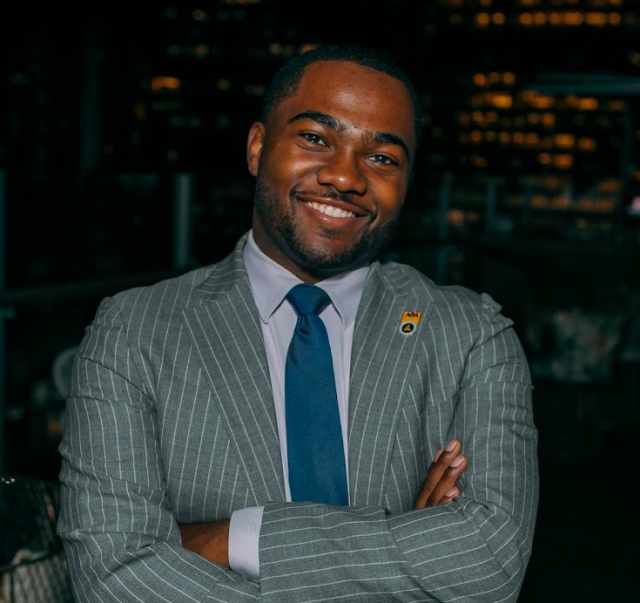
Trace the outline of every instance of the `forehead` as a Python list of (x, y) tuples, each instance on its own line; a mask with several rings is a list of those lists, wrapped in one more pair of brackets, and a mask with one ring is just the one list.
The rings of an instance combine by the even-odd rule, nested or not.
[(297, 90), (294, 95), (281, 101), (274, 109), (272, 113), (279, 126), (283, 126), (293, 117), (305, 111), (319, 111), (339, 119), (355, 129), (393, 133), (403, 137), (415, 148), (414, 112), (412, 98), (406, 86), (394, 77), (368, 67), (345, 61), (324, 61), (310, 64), (305, 70)]

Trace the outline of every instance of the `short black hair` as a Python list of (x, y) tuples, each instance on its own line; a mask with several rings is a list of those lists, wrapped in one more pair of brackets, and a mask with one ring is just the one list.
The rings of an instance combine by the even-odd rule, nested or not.
[(417, 148), (422, 138), (423, 119), (420, 99), (411, 81), (404, 71), (386, 55), (374, 49), (357, 45), (329, 45), (318, 47), (296, 56), (285, 62), (272, 79), (266, 92), (263, 102), (260, 120), (265, 123), (274, 107), (282, 101), (296, 94), (305, 70), (310, 64), (327, 61), (341, 61), (350, 62), (377, 70), (390, 76), (402, 82), (410, 93), (412, 99), (414, 114), (414, 127), (416, 136)]

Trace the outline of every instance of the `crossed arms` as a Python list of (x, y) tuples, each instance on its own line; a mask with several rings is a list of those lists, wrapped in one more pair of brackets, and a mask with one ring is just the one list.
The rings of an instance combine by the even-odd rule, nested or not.
[[(508, 321), (486, 308), (486, 324), (465, 361), (465, 380), (457, 395), (455, 413), (444, 424), (442, 445), (454, 436), (460, 439), (470, 462), (460, 481), (462, 494), (447, 504), (397, 512), (378, 506), (331, 507), (305, 503), (266, 502), (260, 539), (261, 584), (251, 583), (221, 564), (212, 563), (184, 547), (167, 488), (153, 397), (140, 376), (141, 367), (130, 361), (135, 342), (115, 300), (104, 303), (80, 350), (68, 409), (67, 430), (63, 444), (63, 507), (59, 530), (66, 546), (77, 600), (102, 602), (267, 601), (451, 601), (466, 598), (488, 602), (516, 600), (530, 550), (537, 498), (535, 434), (530, 414), (530, 385), (522, 354)], [(402, 480), (401, 470), (411, 473), (410, 458), (399, 457), (392, 466), (390, 484)], [(425, 410), (433, 421), (445, 408), (436, 407)], [(412, 437), (413, 421), (407, 420), (406, 437)], [(418, 496), (413, 498), (418, 507), (427, 502)]]

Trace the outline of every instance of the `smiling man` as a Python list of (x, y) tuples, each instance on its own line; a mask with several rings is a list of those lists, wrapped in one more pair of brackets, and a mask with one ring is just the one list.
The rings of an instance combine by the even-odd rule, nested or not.
[(248, 167), (257, 180), (252, 227), (226, 261), (153, 286), (127, 291), (104, 301), (79, 350), (63, 445), (63, 506), (59, 530), (67, 548), (76, 598), (80, 601), (266, 601), (270, 602), (471, 600), (516, 601), (531, 548), (537, 501), (536, 433), (531, 416), (531, 387), (526, 361), (511, 325), (491, 298), (460, 288), (441, 288), (408, 266), (377, 261), (392, 235), (408, 189), (421, 127), (419, 100), (408, 79), (397, 67), (372, 50), (349, 46), (320, 48), (290, 60), (275, 77), (265, 98), (261, 120), (251, 127), (247, 147)]

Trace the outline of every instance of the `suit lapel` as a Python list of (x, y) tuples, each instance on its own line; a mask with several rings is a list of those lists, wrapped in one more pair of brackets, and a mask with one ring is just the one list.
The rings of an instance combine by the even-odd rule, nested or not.
[(382, 505), (389, 467), (402, 406), (402, 394), (419, 338), (417, 332), (408, 335), (399, 331), (403, 312), (417, 311), (422, 313), (421, 323), (425, 320), (428, 308), (423, 295), (422, 302), (411, 286), (410, 279), (401, 275), (397, 282), (390, 283), (379, 264), (374, 264), (364, 289), (356, 321), (352, 350), (349, 407), (349, 474), (351, 505)]
[(284, 489), (280, 449), (267, 359), (257, 311), (242, 258), (243, 238), (232, 255), (216, 266), (210, 275), (197, 289), (202, 303), (183, 312), (184, 321), (212, 390), (220, 414), (256, 502), (284, 500)]

